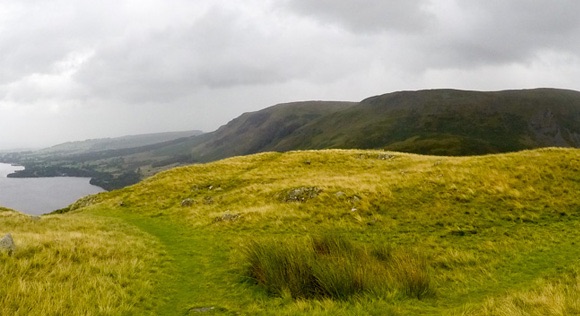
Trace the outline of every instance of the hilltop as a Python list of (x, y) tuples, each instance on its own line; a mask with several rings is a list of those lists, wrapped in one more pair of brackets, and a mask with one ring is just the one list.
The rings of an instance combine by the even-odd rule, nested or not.
[[(213, 132), (140, 147), (92, 152), (85, 155), (45, 156), (35, 165), (44, 170), (58, 166), (60, 175), (74, 173), (95, 177), (94, 183), (108, 189), (118, 188), (133, 183), (166, 169), (181, 165), (213, 161), (224, 158), (270, 151), (284, 152), (294, 150), (319, 149), (381, 149), (412, 153), (446, 156), (459, 156), (509, 152), (554, 146), (580, 148), (580, 91), (553, 89), (513, 90), (486, 92), (440, 89), (438, 90), (401, 91), (368, 98), (359, 102), (309, 101), (280, 104), (255, 112), (245, 113)], [(31, 173), (43, 174), (43, 170), (33, 171), (30, 161), (16, 160), (11, 162), (23, 163)]]
[[(43, 312), (47, 314), (73, 313), (194, 315), (198, 313), (290, 315), (383, 314), (489, 315), (508, 314), (556, 315), (580, 313), (579, 286), (580, 201), (575, 193), (580, 191), (580, 150), (547, 148), (513, 153), (466, 157), (442, 157), (369, 150), (341, 150), (270, 152), (177, 168), (162, 172), (133, 186), (81, 199), (59, 214), (47, 215), (37, 221), (0, 211), (1, 232), (11, 231), (18, 246), (13, 256), (0, 256), (8, 274), (0, 274), (0, 314)], [(280, 277), (269, 276), (268, 259), (278, 262), (271, 267), (282, 267), (299, 282), (315, 279), (313, 292), (299, 293), (292, 284), (277, 286)], [(363, 270), (348, 270), (355, 258), (365, 258)], [(370, 279), (364, 271), (383, 271)], [(297, 273), (311, 269), (318, 273), (313, 276)], [(304, 261), (313, 266), (297, 271)], [(68, 291), (80, 293), (64, 300)], [(38, 289), (56, 296), (36, 294)]]

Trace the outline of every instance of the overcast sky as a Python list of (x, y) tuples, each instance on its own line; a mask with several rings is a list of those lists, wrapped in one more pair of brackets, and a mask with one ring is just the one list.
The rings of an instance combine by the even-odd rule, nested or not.
[(550, 87), (580, 90), (580, 1), (572, 0), (277, 0), (1, 0), (0, 5), (0, 148), (48, 146), (67, 141), (155, 132), (200, 129), (209, 133), (244, 112), (254, 111), (279, 103), (302, 100), (338, 100), (357, 101), (370, 96), (401, 90), (444, 88), (491, 90)]

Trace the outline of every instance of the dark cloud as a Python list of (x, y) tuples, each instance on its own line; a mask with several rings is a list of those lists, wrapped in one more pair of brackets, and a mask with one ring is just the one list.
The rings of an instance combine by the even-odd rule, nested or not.
[(504, 64), (519, 62), (528, 63), (546, 50), (568, 52), (576, 55), (580, 54), (580, 47), (576, 39), (580, 32), (580, 21), (577, 17), (577, 12), (580, 12), (580, 2), (560, 0), (551, 2), (522, 0), (508, 1), (479, 1), (453, 1), (449, 7), (439, 9), (437, 26), (430, 30), (429, 36), (422, 40), (420, 47), (431, 52), (427, 61), (436, 67), (459, 67)]

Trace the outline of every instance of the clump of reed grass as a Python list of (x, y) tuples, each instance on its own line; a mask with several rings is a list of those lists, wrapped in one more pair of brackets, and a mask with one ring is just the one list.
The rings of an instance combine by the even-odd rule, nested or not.
[(341, 236), (335, 235), (324, 235), (319, 237), (288, 240), (253, 241), (245, 248), (245, 257), (247, 261), (246, 275), (257, 284), (264, 287), (270, 294), (282, 296), (290, 294), (293, 298), (318, 298), (345, 299), (358, 294), (372, 293), (381, 294), (392, 292), (419, 299), (434, 294), (426, 260), (417, 254), (402, 250), (395, 251), (391, 247), (383, 246), (370, 249), (353, 243)]

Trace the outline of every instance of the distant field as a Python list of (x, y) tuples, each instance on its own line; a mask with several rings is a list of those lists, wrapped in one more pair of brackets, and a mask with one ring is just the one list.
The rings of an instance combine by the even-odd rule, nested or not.
[(0, 314), (87, 315), (246, 315), (565, 315), (580, 314), (580, 161), (580, 150), (550, 148), (506, 154), (465, 157), (439, 157), (379, 151), (351, 150), (298, 151), (285, 153), (266, 153), (171, 169), (130, 187), (85, 198), (70, 206), (65, 214), (43, 216), (39, 221), (5, 209), (0, 210), (0, 235), (11, 231), (18, 248), (12, 255), (0, 253)]

